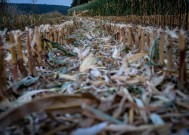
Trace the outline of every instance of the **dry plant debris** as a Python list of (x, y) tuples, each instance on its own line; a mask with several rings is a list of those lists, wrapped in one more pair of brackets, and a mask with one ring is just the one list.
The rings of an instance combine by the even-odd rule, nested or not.
[[(10, 42), (4, 42), (1, 34), (0, 51), (2, 50), (2, 44), (4, 43), (4, 50), (9, 50), (6, 60), (6, 70), (8, 77), (6, 98), (2, 99), (0, 103), (0, 134), (45, 134), (49, 135), (58, 134), (69, 134), (78, 135), (85, 134), (89, 135), (102, 134), (143, 134), (147, 135), (156, 134), (179, 134), (184, 135), (189, 134), (189, 92), (187, 86), (189, 80), (187, 77), (189, 66), (188, 56), (189, 52), (186, 44), (188, 39), (183, 31), (173, 30), (165, 30), (149, 27), (136, 26), (131, 24), (117, 24), (91, 18), (78, 18), (76, 15), (72, 21), (68, 21), (58, 25), (41, 25), (40, 28), (28, 29), (22, 33), (13, 31), (9, 32)], [(18, 59), (26, 69), (17, 70), (17, 52), (19, 52)], [(186, 60), (179, 60), (179, 50), (181, 58), (186, 58)], [(19, 50), (14, 50), (17, 45)], [(77, 23), (77, 27), (73, 26)], [(24, 51), (21, 53), (22, 47)], [(28, 73), (29, 77), (25, 77)]]

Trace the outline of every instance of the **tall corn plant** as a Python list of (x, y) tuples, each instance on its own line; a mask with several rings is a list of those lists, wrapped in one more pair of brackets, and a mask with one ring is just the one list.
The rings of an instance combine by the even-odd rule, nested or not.
[[(85, 10), (89, 10), (88, 15), (94, 16), (98, 15), (105, 16), (118, 16), (137, 15), (141, 16), (152, 15), (164, 15), (164, 24), (166, 20), (165, 15), (170, 15), (172, 16), (170, 21), (169, 23), (172, 27), (174, 21), (178, 14), (180, 18), (179, 21), (180, 21), (179, 26), (182, 27), (188, 28), (188, 24), (187, 19), (188, 21), (188, 16), (189, 0), (94, 0), (85, 4), (70, 8), (68, 12), (69, 12), (70, 15), (75, 10), (76, 12), (80, 12)], [(182, 15), (186, 13), (185, 17)], [(185, 22), (182, 22), (184, 18)]]
[(6, 13), (7, 4), (7, 0), (0, 0), (0, 7), (1, 11), (0, 12), (0, 16), (4, 16)]

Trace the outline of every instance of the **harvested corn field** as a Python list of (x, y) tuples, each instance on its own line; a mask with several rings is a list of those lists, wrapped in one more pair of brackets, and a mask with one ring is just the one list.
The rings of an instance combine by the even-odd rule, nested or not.
[(188, 31), (184, 29), (165, 27), (159, 27), (162, 25), (146, 25), (130, 22), (127, 20), (121, 22), (119, 17), (84, 17), (74, 12), (73, 16), (69, 16), (66, 21), (59, 24), (43, 24), (34, 28), (25, 28), (25, 30), (6, 30), (0, 31), (0, 134), (32, 134), (62, 135), (66, 134), (79, 135), (85, 134), (90, 135), (102, 134), (103, 135), (116, 134), (151, 135), (156, 134), (171, 135), (178, 134), (185, 135), (189, 134), (189, 84), (189, 64)]

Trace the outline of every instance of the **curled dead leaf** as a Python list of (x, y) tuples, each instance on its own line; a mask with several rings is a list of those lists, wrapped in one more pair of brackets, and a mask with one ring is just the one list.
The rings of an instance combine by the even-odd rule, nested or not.
[(90, 69), (90, 68), (94, 68), (95, 66), (96, 61), (97, 63), (97, 59), (91, 52), (84, 60), (82, 64), (80, 66), (80, 70), (79, 68), (80, 72), (84, 72)]

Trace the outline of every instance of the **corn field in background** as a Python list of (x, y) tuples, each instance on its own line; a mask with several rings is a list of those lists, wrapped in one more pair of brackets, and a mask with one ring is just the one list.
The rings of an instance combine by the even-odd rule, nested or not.
[[(95, 16), (125, 16), (129, 18), (131, 18), (127, 15), (133, 15), (138, 16), (135, 18), (142, 18), (142, 16), (148, 16), (152, 15), (154, 16), (161, 15), (162, 20), (162, 24), (167, 25), (168, 25), (173, 21), (178, 21), (178, 26), (188, 29), (188, 17), (189, 9), (188, 11), (189, 5), (189, 1), (187, 0), (94, 0), (85, 4), (78, 6), (69, 9), (69, 14), (72, 14), (73, 11), (79, 12), (87, 10), (88, 12), (84, 15)], [(167, 19), (166, 16), (170, 16), (169, 23), (167, 23)], [(159, 17), (155, 17), (155, 21), (158, 22)], [(139, 21), (141, 23), (145, 21)]]
[[(24, 30), (26, 26), (27, 27), (32, 27), (39, 26), (42, 24), (57, 24), (61, 22), (61, 21), (65, 21), (66, 17), (61, 13), (55, 10), (53, 10), (44, 14), (34, 14), (32, 10), (32, 13), (26, 13), (26, 12), (21, 10), (15, 6), (13, 6), (9, 3), (7, 3), (11, 1), (5, 0), (1, 0), (0, 3), (0, 30), (2, 30), (5, 28), (9, 29), (7, 30), (19, 29)], [(36, 8), (32, 9), (35, 10), (35, 9)]]
[(7, 4), (7, 0), (1, 0), (0, 3), (0, 16), (2, 16), (6, 14)]
[(186, 27), (189, 23), (189, 19), (188, 21), (184, 20), (187, 18), (185, 18), (187, 14), (181, 14), (181, 18), (182, 18), (180, 21), (180, 15), (174, 15), (176, 16), (168, 15), (160, 15), (142, 16), (133, 15), (123, 16), (96, 16), (93, 18), (101, 19), (105, 21), (115, 22), (119, 23), (123, 23), (138, 24), (145, 26), (151, 26), (160, 27), (165, 29), (166, 27), (167, 26), (172, 29), (176, 28), (183, 28), (183, 30), (185, 25)]
[(10, 30), (17, 29), (19, 29), (24, 30), (26, 26), (27, 27), (31, 27), (40, 26), (42, 24), (57, 24), (61, 22), (61, 21), (65, 21), (66, 19), (66, 17), (61, 14), (57, 12), (51, 12), (53, 13), (49, 13), (40, 15), (36, 14), (31, 14), (30, 16), (30, 14), (10, 16), (0, 16), (0, 29), (7, 28)]

